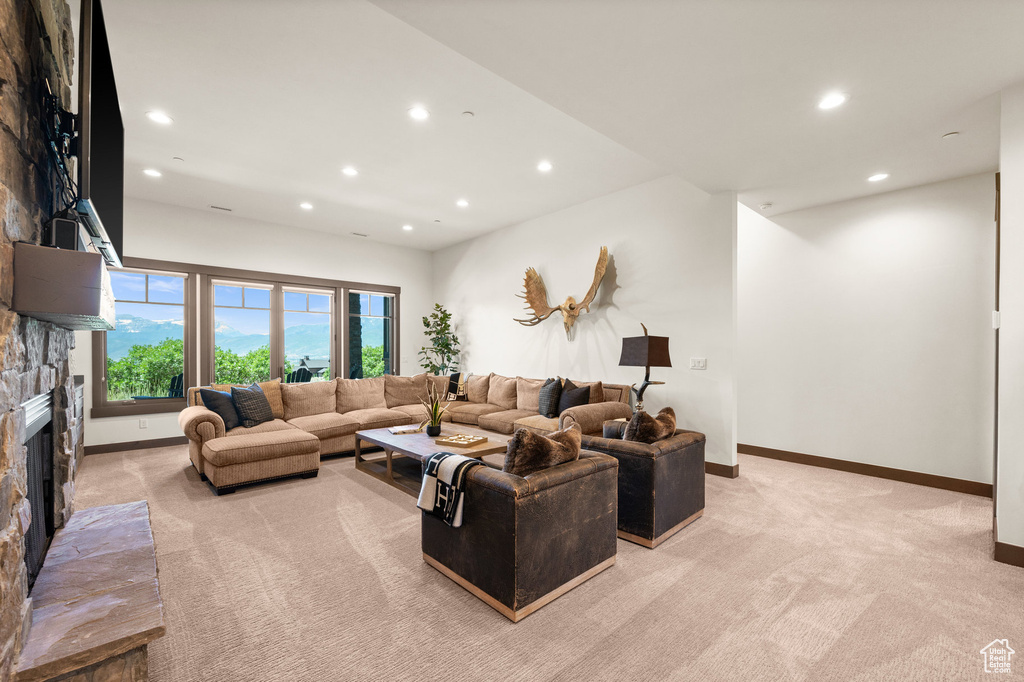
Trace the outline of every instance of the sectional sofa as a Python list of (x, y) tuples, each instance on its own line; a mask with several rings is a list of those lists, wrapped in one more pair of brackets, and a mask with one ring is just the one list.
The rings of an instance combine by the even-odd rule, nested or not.
[[(198, 473), (221, 494), (233, 492), (237, 486), (297, 475), (315, 477), (321, 456), (353, 451), (356, 431), (418, 423), (427, 417), (421, 401), (427, 399), (429, 382), (433, 382), (442, 396), (448, 389), (448, 377), (421, 374), (408, 377), (386, 375), (381, 377), (284, 384), (277, 380), (259, 383), (272, 408), (274, 419), (250, 428), (240, 426), (227, 431), (220, 416), (203, 406), (199, 387), (188, 389), (187, 406), (179, 415), (179, 424), (189, 441), (190, 458)], [(545, 380), (491, 374), (470, 376), (466, 383), (468, 400), (451, 402), (444, 419), (510, 435), (516, 428), (526, 428), (545, 434), (570, 421), (579, 424), (584, 434), (601, 434), (604, 421), (631, 416), (628, 385), (574, 382), (580, 386), (591, 385), (590, 403), (566, 409), (555, 419), (539, 414), (539, 394)], [(212, 385), (215, 390), (230, 390), (230, 385)]]

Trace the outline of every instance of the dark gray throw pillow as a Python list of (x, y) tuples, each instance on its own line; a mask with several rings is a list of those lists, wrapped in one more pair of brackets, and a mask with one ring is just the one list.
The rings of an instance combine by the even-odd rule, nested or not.
[(542, 387), (539, 394), (539, 407), (538, 412), (542, 415), (549, 418), (555, 418), (559, 416), (559, 402), (562, 391), (561, 379), (556, 378), (548, 378)]
[(566, 379), (562, 387), (558, 405), (558, 414), (560, 414), (569, 408), (588, 404), (590, 397), (590, 386), (578, 387), (574, 385), (570, 380)]
[(230, 393), (203, 388), (200, 392), (203, 405), (218, 414), (224, 422), (225, 430), (230, 430), (240, 425), (240, 419), (233, 399)]
[(560, 464), (577, 460), (580, 454), (581, 444), (581, 434), (578, 425), (574, 424), (564, 429), (544, 436), (523, 428), (517, 429), (508, 443), (503, 471), (514, 475), (523, 476)]
[(623, 435), (624, 440), (650, 444), (675, 434), (676, 428), (676, 417), (674, 411), (670, 406), (661, 410), (655, 418), (643, 411), (637, 411), (630, 420)]
[(260, 387), (255, 383), (247, 388), (231, 387), (231, 394), (242, 426), (249, 428), (274, 419), (273, 412), (268, 400)]

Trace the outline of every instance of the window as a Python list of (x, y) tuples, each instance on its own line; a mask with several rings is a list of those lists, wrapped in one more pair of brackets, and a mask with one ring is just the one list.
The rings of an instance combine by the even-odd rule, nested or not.
[(107, 406), (131, 406), (138, 413), (181, 409), (187, 368), (186, 357), (188, 276), (184, 274), (127, 270), (111, 271), (110, 276), (116, 302), (116, 329), (100, 336), (94, 348), (94, 364), (99, 366), (98, 381), (94, 390), (94, 405), (101, 413)]
[(364, 292), (350, 292), (348, 296), (348, 320), (349, 378), (373, 377), (393, 373), (392, 354), (394, 297)]
[(271, 379), (271, 287), (248, 284), (235, 284), (214, 280), (213, 284), (214, 298), (214, 383), (225, 384), (247, 384)]
[(116, 301), (117, 330), (93, 333), (93, 417), (179, 411), (184, 405), (183, 397), (190, 387), (215, 383), (251, 383), (278, 377), (287, 382), (328, 380), (336, 376), (369, 377), (398, 372), (398, 318), (400, 288), (132, 258), (124, 258), (126, 268), (110, 272)]
[(285, 287), (283, 291), (283, 310), (284, 374), (283, 378), (286, 382), (319, 379), (326, 380), (332, 378), (331, 365), (333, 291), (302, 290)]

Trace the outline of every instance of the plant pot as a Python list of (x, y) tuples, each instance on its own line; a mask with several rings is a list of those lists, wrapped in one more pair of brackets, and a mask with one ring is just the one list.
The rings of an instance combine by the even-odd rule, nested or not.
[(429, 437), (436, 437), (440, 435), (441, 431), (441, 425), (426, 425), (426, 432)]

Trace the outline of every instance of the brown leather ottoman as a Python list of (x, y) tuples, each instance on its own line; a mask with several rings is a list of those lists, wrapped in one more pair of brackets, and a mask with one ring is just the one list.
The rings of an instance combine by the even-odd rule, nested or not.
[(318, 436), (296, 429), (226, 436), (209, 440), (203, 445), (202, 454), (204, 461), (203, 474), (219, 495), (231, 493), (239, 486), (284, 478), (298, 475), (304, 478), (316, 477), (319, 469), (320, 455), (319, 449), (320, 443)]

